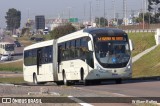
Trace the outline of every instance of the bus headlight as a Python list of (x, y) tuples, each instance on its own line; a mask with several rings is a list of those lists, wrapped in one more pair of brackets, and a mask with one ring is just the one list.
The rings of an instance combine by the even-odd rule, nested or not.
[(96, 69), (101, 70), (103, 69), (97, 64), (96, 65)]
[(131, 71), (131, 65), (127, 65), (126, 70), (127, 71)]
[(127, 68), (130, 69), (131, 69), (131, 66), (129, 64)]

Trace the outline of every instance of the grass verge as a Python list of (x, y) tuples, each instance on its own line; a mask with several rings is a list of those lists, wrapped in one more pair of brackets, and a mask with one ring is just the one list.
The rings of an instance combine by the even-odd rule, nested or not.
[(140, 33), (128, 33), (129, 37), (133, 42), (134, 44), (134, 48), (135, 48), (133, 52), (132, 51), (132, 56), (134, 56), (151, 47), (155, 45), (156, 45), (154, 35), (156, 34), (152, 32), (153, 33), (142, 32)]
[(34, 43), (28, 39), (30, 38), (27, 36), (22, 36), (24, 37), (20, 37), (16, 39), (24, 45), (24, 47), (25, 47), (30, 45)]
[(17, 62), (5, 63), (1, 63), (0, 66), (0, 71), (5, 71), (18, 72), (18, 71), (22, 72), (23, 68), (23, 62), (21, 61), (15, 61)]
[(160, 46), (158, 46), (158, 47), (149, 53), (145, 55), (137, 61), (134, 63), (133, 64), (133, 77), (145, 77), (156, 76), (160, 76), (160, 69), (159, 71), (160, 67), (160, 53), (159, 55), (160, 51)]
[(10, 77), (12, 78), (6, 77), (8, 78), (0, 78), (0, 83), (13, 83), (11, 84), (24, 83), (25, 82), (23, 78), (24, 77), (14, 77), (16, 78)]

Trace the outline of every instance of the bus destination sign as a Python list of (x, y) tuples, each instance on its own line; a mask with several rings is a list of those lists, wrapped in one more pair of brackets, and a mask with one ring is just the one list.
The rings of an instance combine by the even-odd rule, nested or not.
[(98, 37), (98, 41), (123, 41), (124, 39), (124, 37), (118, 37), (120, 36), (116, 37), (108, 37), (104, 36), (102, 37)]

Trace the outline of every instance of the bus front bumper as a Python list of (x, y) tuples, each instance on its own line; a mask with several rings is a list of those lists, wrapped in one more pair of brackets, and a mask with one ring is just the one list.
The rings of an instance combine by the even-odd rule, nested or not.
[(85, 78), (87, 80), (98, 80), (113, 79), (117, 79), (121, 78), (122, 79), (131, 78), (132, 76), (132, 71), (131, 70), (127, 70), (123, 68), (119, 69), (115, 69), (109, 70), (93, 70), (89, 72)]

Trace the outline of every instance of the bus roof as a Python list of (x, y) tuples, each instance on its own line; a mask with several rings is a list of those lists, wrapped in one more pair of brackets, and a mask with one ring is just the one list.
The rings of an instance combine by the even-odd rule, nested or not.
[(33, 44), (24, 48), (24, 50), (27, 50), (41, 47), (50, 46), (48, 45), (53, 45), (54, 40), (47, 40), (49, 41), (45, 41)]
[(92, 35), (95, 34), (107, 33), (109, 35), (115, 35), (119, 34), (123, 35), (125, 32), (123, 30), (115, 28), (90, 28), (82, 30), (87, 33), (92, 34)]
[(125, 31), (115, 28), (87, 28), (85, 29), (71, 33), (72, 34), (68, 34), (59, 38), (58, 39), (58, 43), (74, 39), (82, 37), (87, 36), (90, 34), (92, 35), (97, 34), (107, 34), (108, 36), (112, 36), (121, 35), (122, 36), (127, 33), (123, 32)]
[(88, 36), (88, 33), (84, 33), (84, 31), (82, 30), (78, 31), (77, 31), (70, 34), (68, 34), (57, 39), (58, 44), (59, 42), (63, 42), (69, 40), (79, 38), (79, 37)]

